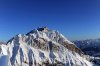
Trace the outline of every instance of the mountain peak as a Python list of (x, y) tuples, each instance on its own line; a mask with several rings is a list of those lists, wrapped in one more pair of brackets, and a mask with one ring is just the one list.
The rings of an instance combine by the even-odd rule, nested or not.
[[(90, 64), (88, 65), (86, 63), (82, 57), (83, 53), (76, 45), (71, 42), (59, 32), (55, 30), (50, 30), (46, 27), (41, 27), (30, 31), (29, 33), (25, 34), (19, 34), (14, 37), (8, 41), (6, 46), (5, 47), (4, 49), (3, 46), (1, 46), (2, 52), (0, 53), (4, 54), (3, 50), (6, 50), (7, 53), (10, 58), (9, 61), (9, 66), (20, 66), (18, 65), (23, 66), (40, 66), (37, 64), (40, 64), (42, 66), (54, 66), (53, 64), (57, 63), (56, 64), (56, 66), (58, 66), (57, 64), (61, 63), (61, 66), (71, 66), (71, 64), (76, 66), (91, 66)], [(46, 61), (47, 62), (49, 62), (47, 63), (52, 65), (47, 65)], [(79, 61), (76, 61), (77, 60)]]
[(40, 31), (48, 31), (48, 27), (44, 26), (46, 27), (38, 27), (37, 30)]

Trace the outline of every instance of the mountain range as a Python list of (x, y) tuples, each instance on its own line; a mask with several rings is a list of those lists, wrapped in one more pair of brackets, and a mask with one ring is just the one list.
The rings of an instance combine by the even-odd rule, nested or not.
[(69, 41), (66, 37), (56, 30), (51, 30), (46, 27), (42, 27), (40, 28), (34, 29), (29, 32), (26, 34), (19, 34), (13, 37), (5, 44), (0, 44), (0, 66), (99, 66), (94, 63), (89, 61), (84, 53), (79, 46), (74, 44), (73, 42)]
[(91, 56), (91, 60), (96, 63), (100, 65), (100, 39), (89, 39), (85, 40), (77, 40), (72, 42), (77, 45), (84, 53), (85, 55), (89, 55), (90, 58)]

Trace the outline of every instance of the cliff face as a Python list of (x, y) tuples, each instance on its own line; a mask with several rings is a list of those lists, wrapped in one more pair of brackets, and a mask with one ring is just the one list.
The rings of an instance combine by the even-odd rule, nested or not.
[[(37, 47), (41, 46), (42, 47), (46, 46), (46, 44), (50, 43), (48, 42), (56, 43), (57, 44), (58, 43), (62, 45), (66, 48), (67, 48), (72, 51), (74, 51), (78, 53), (83, 54), (83, 52), (74, 44), (67, 39), (61, 34), (57, 31), (53, 30), (50, 30), (46, 27), (42, 27), (44, 28), (38, 28), (37, 30), (38, 35), (34, 34), (36, 31), (34, 30), (33, 30), (26, 34), (26, 35), (30, 36), (30, 40), (33, 36), (34, 35), (36, 35), (38, 38), (39, 39), (35, 38), (33, 39), (35, 40), (31, 40), (34, 42), (29, 44), (33, 45), (34, 43), (40, 45)], [(58, 48), (59, 50), (59, 46), (53, 44), (52, 48), (53, 46), (54, 48), (54, 45), (56, 50)], [(45, 47), (44, 51), (46, 48), (47, 47)]]
[[(59, 66), (57, 65), (66, 66), (92, 66), (92, 64), (84, 59), (81, 55), (83, 52), (78, 48), (71, 42), (60, 33), (59, 32), (54, 30), (50, 30), (46, 27), (41, 28), (35, 29), (26, 34), (19, 34), (14, 37), (7, 42), (7, 45), (4, 46), (7, 48), (0, 48), (3, 50), (5, 49), (7, 53), (8, 56), (9, 54), (9, 60), (8, 62), (9, 66), (37, 66), (41, 65), (43, 66), (43, 65), (47, 66), (54, 65)], [(1, 54), (4, 55), (5, 55), (4, 52), (1, 51)]]

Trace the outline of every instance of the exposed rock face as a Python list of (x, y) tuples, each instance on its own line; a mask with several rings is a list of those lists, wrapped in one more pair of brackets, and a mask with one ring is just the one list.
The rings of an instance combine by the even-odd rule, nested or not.
[[(53, 30), (49, 30), (47, 27), (43, 27), (41, 28), (35, 29), (24, 35), (20, 34), (17, 35), (11, 39), (7, 42), (6, 49), (5, 49), (7, 53), (9, 56), (9, 66), (38, 66), (42, 65), (43, 66), (43, 65), (48, 66), (52, 65), (59, 66), (57, 65), (66, 66), (92, 66), (92, 64), (84, 59), (81, 55), (84, 53), (75, 45), (66, 38), (61, 34), (57, 31)], [(3, 52), (1, 53), (4, 55), (6, 55)], [(2, 47), (1, 49), (3, 49)]]
[(47, 32), (48, 30), (48, 28), (47, 27), (43, 27), (41, 28), (37, 28), (38, 31), (42, 31)]

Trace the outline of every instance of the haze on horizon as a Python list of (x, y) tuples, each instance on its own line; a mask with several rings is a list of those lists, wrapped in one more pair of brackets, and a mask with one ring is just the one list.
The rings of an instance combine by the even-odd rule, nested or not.
[(0, 3), (0, 40), (2, 41), (6, 41), (8, 40), (15, 35), (21, 33), (21, 34), (25, 34), (31, 30), (36, 28), (39, 27), (46, 26), (50, 29), (57, 30), (64, 35), (69, 39), (71, 40), (75, 40), (88, 39), (88, 38), (92, 39), (96, 38), (100, 38), (100, 0), (1, 0)]

